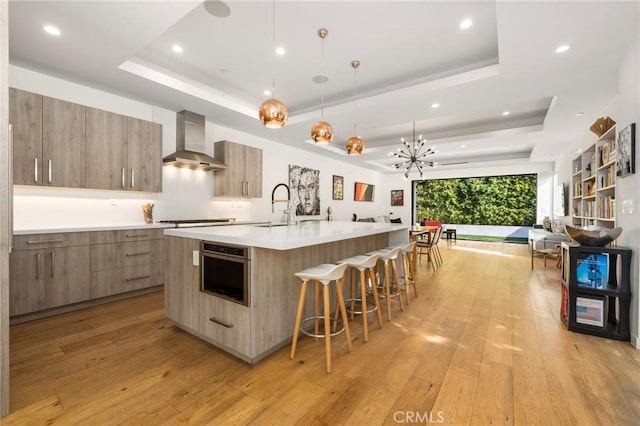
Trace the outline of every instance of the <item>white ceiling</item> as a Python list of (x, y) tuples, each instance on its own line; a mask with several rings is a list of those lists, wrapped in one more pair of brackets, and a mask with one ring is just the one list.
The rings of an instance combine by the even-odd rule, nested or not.
[[(212, 16), (199, 1), (15, 1), (9, 2), (9, 46), (11, 63), (177, 111), (185, 109), (205, 115), (208, 121), (271, 140), (385, 172), (391, 172), (389, 152), (400, 146), (400, 137), (412, 139), (412, 121), (438, 152), (429, 158), (443, 168), (453, 168), (551, 161), (578, 135), (585, 131), (617, 93), (618, 66), (621, 54), (639, 27), (640, 11), (638, 1), (406, 1), (227, 1), (229, 17)], [(275, 78), (278, 98), (289, 107), (289, 120), (281, 130), (265, 129), (257, 119), (257, 110)], [(311, 126), (320, 118), (321, 95), (324, 99), (324, 118), (333, 125), (335, 137), (331, 145), (324, 147), (309, 142)], [(358, 133), (366, 142), (364, 156), (346, 157), (345, 142), (353, 133), (355, 115)], [(46, 23), (58, 26), (63, 34), (55, 38), (41, 30)], [(273, 53), (274, 26), (276, 43), (284, 46), (288, 52), (280, 58)], [(316, 30), (329, 29), (323, 50)], [(461, 30), (458, 24), (467, 17), (474, 21), (470, 29)], [(324, 87), (311, 81), (318, 74), (329, 77)], [(560, 44), (570, 44), (570, 50), (562, 54), (553, 53)], [(355, 86), (351, 60), (360, 60)], [(184, 47), (181, 55), (171, 51), (174, 43)]]

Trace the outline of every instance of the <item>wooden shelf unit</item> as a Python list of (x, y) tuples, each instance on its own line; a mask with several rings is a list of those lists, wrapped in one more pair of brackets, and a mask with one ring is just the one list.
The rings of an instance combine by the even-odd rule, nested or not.
[[(630, 341), (629, 315), (631, 298), (630, 283), (630, 265), (632, 250), (627, 248), (615, 247), (594, 247), (561, 243), (562, 264), (561, 319), (569, 330), (602, 337), (625, 341)], [(589, 262), (593, 262), (592, 256), (600, 256), (606, 260), (606, 277), (599, 277), (600, 286), (593, 287), (587, 286), (582, 278), (585, 274), (577, 268), (583, 263), (587, 261), (582, 268), (589, 267)]]
[(615, 192), (616, 185), (615, 154), (615, 126), (613, 126), (592, 145), (587, 148), (577, 157), (572, 161), (572, 193), (571, 198), (572, 222), (573, 226), (590, 226), (595, 225), (608, 228), (615, 227)]

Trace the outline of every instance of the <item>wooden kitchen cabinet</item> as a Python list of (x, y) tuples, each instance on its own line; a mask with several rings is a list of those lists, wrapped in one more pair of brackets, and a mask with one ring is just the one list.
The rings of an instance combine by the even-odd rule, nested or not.
[(86, 187), (96, 189), (125, 190), (127, 175), (126, 141), (127, 135), (127, 117), (117, 114), (93, 108), (86, 107)]
[(86, 112), (87, 154), (87, 187), (98, 189), (127, 190), (153, 192), (162, 192), (162, 125), (109, 112), (87, 107)]
[(14, 184), (27, 185), (39, 185), (42, 181), (42, 96), (10, 87), (9, 92), (9, 121), (13, 127), (13, 176)]
[(90, 258), (89, 233), (78, 233), (50, 234), (39, 234), (23, 235), (14, 237), (14, 250), (10, 255), (10, 316), (19, 315), (83, 301), (90, 299)]
[(14, 127), (13, 163), (15, 184), (81, 188), (85, 186), (85, 107), (80, 105), (16, 89), (10, 87), (10, 121)]
[(127, 156), (128, 164), (127, 189), (137, 191), (162, 192), (162, 127), (160, 124), (128, 117), (127, 122)]
[(214, 181), (214, 195), (222, 197), (226, 196), (235, 197), (258, 198), (262, 198), (262, 149), (247, 146), (228, 141), (220, 141), (215, 143), (214, 148), (215, 158), (225, 163), (229, 168), (221, 170), (215, 172)]
[(163, 233), (162, 229), (133, 229), (125, 230), (93, 232), (91, 236), (91, 299), (95, 299), (161, 285), (164, 283), (164, 267), (165, 253)]
[(201, 268), (193, 263), (193, 253), (200, 251), (200, 241), (191, 239), (167, 236), (166, 243), (167, 276), (165, 290), (165, 315), (178, 323), (180, 327), (249, 362), (252, 349), (251, 317), (252, 313), (251, 308), (201, 291), (200, 276)]

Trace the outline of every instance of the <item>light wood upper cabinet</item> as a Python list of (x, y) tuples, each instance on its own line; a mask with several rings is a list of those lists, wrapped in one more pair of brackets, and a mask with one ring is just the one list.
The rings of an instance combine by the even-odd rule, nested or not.
[(127, 118), (127, 154), (128, 164), (127, 189), (137, 191), (162, 192), (162, 126), (159, 124), (143, 120), (132, 118)]
[(214, 177), (214, 196), (230, 196), (237, 197), (258, 198), (262, 198), (262, 149), (251, 147), (228, 141), (220, 141), (215, 143), (214, 148), (215, 158), (224, 162), (229, 168), (216, 171)]
[(85, 106), (48, 97), (43, 97), (43, 142), (42, 147), (43, 169), (44, 175), (42, 179), (43, 185), (47, 186), (85, 188)]
[(127, 130), (127, 117), (98, 109), (86, 107), (86, 184), (87, 188), (122, 190), (126, 190), (127, 166), (126, 148)]
[(10, 88), (10, 121), (14, 127), (14, 184), (85, 188), (85, 107), (80, 105), (16, 89)]
[(13, 126), (13, 159), (14, 183), (20, 185), (37, 185), (59, 187), (162, 192), (162, 125), (129, 117), (17, 89), (10, 87), (9, 114), (10, 122)]
[(42, 96), (10, 87), (9, 94), (9, 121), (13, 127), (13, 158), (14, 184), (25, 185), (42, 185)]

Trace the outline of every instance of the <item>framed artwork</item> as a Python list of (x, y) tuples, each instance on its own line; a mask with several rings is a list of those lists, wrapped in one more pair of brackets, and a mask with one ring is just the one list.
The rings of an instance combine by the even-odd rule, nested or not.
[(375, 186), (373, 185), (359, 182), (355, 182), (354, 201), (374, 201), (375, 190)]
[(333, 175), (333, 186), (332, 199), (335, 200), (343, 200), (344, 192), (344, 178), (341, 176)]
[(616, 166), (618, 177), (624, 177), (635, 173), (635, 131), (636, 123), (632, 123), (620, 131), (618, 135), (616, 151), (617, 151)]
[(391, 206), (403, 206), (404, 203), (403, 196), (404, 191), (402, 190), (391, 190)]
[(289, 165), (289, 179), (290, 195), (292, 202), (296, 207), (296, 214), (301, 216), (308, 215), (320, 215), (319, 180), (319, 170), (312, 169), (299, 166)]

